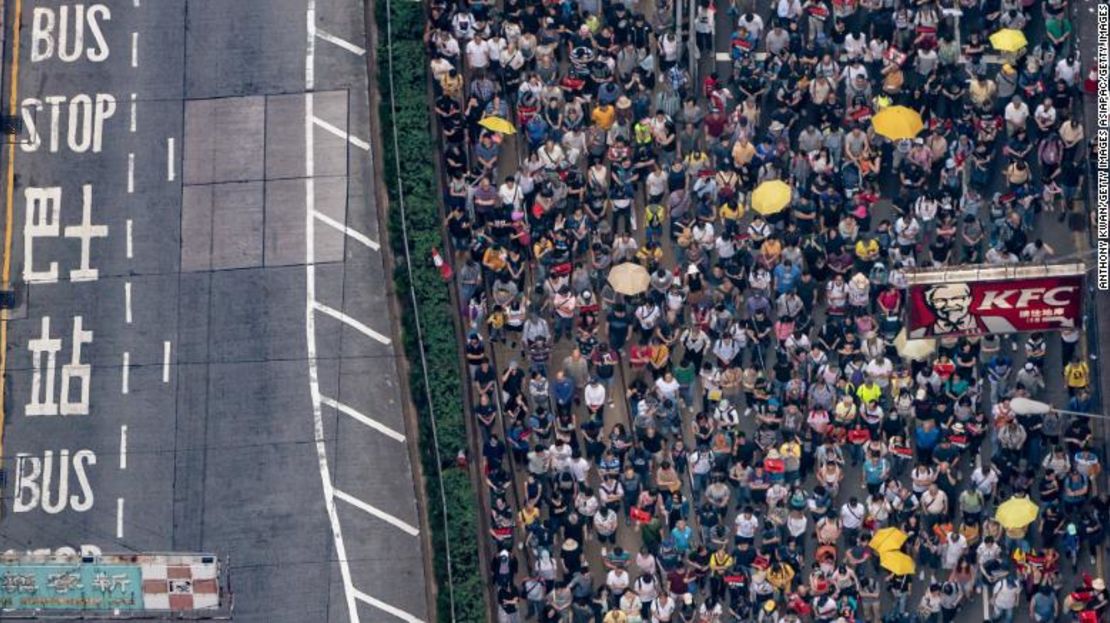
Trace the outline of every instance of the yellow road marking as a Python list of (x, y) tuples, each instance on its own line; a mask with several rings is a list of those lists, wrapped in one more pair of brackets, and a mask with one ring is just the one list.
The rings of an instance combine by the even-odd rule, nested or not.
[[(16, 152), (16, 141), (9, 142), (6, 183), (6, 200), (3, 257), (0, 273), (0, 288), (6, 291), (11, 287), (11, 259), (14, 194), (14, 163)], [(18, 79), (20, 43), (20, 31), (22, 0), (15, 0), (12, 24), (12, 61), (10, 83), (9, 113), (13, 119), (18, 112)], [(8, 310), (4, 309), (0, 311), (0, 465), (3, 465), (4, 450), (3, 446), (6, 409), (5, 393), (6, 383)]]

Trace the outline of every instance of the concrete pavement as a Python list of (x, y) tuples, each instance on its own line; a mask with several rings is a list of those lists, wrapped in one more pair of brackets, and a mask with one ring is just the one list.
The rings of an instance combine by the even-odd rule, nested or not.
[[(16, 101), (26, 124), (13, 158), (2, 161), (14, 171), (12, 272), (21, 305), (8, 320), (4, 514), (0, 522), (0, 550), (95, 543), (104, 551), (210, 551), (229, 558), (237, 619), (249, 621), (423, 621), (427, 610), (417, 509), (387, 304), (388, 278), (380, 254), (372, 163), (362, 3), (356, 0), (130, 1), (84, 4), (24, 0), (7, 4), (8, 18), (22, 22)], [(10, 46), (4, 51), (7, 68), (17, 61)]]

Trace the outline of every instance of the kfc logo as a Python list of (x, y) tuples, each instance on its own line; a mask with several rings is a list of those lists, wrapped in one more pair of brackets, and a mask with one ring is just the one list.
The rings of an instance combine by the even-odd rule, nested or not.
[(1080, 274), (1051, 278), (1046, 277), (972, 282), (953, 282), (916, 284), (910, 287), (909, 300), (908, 334), (911, 339), (957, 335), (997, 334), (1030, 331), (1047, 331), (1078, 326), (1082, 320), (1083, 279)]
[[(1071, 303), (1071, 295), (1080, 289), (1075, 286), (1062, 286), (1049, 289), (1041, 288), (1013, 289), (997, 291), (987, 291), (982, 302), (978, 307), (978, 311), (989, 311), (995, 309), (1022, 309), (1041, 301), (1046, 305), (1054, 307), (1064, 307)], [(1016, 295), (1016, 299), (1010, 300)]]

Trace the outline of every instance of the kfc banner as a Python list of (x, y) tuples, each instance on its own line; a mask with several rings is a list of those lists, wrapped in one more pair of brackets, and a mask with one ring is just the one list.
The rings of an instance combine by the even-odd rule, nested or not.
[[(923, 271), (910, 278), (907, 328), (910, 339), (951, 335), (971, 335), (1058, 330), (1082, 325), (1084, 285), (1082, 264), (1068, 264), (1068, 268), (1053, 266), (951, 271)], [(1013, 276), (991, 275), (992, 271)], [(1028, 276), (1038, 270), (1041, 276)]]

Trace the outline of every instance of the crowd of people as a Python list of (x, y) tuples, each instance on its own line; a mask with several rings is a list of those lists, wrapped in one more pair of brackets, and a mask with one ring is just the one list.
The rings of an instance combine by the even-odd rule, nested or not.
[[(922, 267), (1047, 261), (1066, 254), (1046, 241), (1048, 231), (1083, 227), (1089, 214), (1080, 199), (1089, 149), (1078, 107), (1085, 85), (1067, 0), (775, 0), (766, 5), (697, 1), (692, 11), (649, 0), (432, 0), (426, 32), (445, 179), (446, 225), (454, 255), (474, 418), (489, 501), (490, 581), (499, 622), (631, 623), (757, 621), (761, 623), (952, 622), (969, 603), (986, 598), (993, 620), (1104, 622), (1110, 597), (1093, 564), (1103, 552), (1110, 497), (1095, 493), (1098, 445), (1088, 418), (1014, 412), (1009, 401), (1018, 396), (1058, 400), (1074, 412), (1093, 409), (1081, 327), (1050, 334), (944, 336), (927, 358), (906, 359), (899, 351), (907, 271)], [(926, 127), (915, 139), (891, 141), (872, 131), (871, 116), (894, 103), (919, 110)], [(885, 569), (870, 540), (883, 527), (899, 527), (914, 569)], [(785, 210), (765, 215), (751, 209), (752, 190), (768, 180), (784, 180), (794, 191)], [(607, 280), (612, 266), (642, 264), (651, 280), (641, 294), (620, 295)], [(1028, 497), (1040, 508), (1033, 524), (1006, 527), (994, 515), (1000, 502)], [(1018, 53), (995, 53), (988, 35), (1002, 28), (1024, 30), (1034, 42)], [(688, 33), (701, 51), (690, 72)]]

